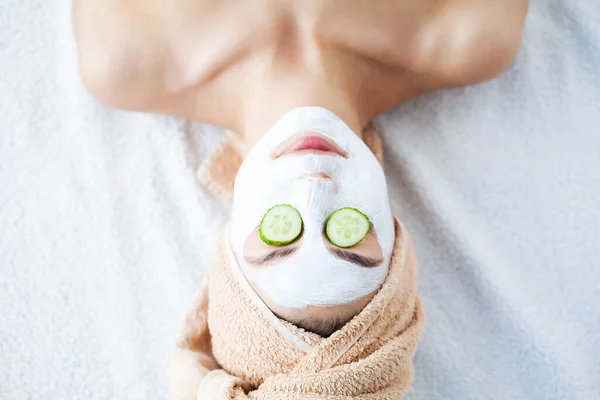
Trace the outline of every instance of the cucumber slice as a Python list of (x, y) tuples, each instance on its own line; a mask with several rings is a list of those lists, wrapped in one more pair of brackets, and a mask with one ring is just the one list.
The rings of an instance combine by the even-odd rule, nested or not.
[(326, 233), (331, 243), (341, 248), (346, 248), (351, 247), (359, 243), (369, 232), (371, 224), (368, 218), (361, 212), (353, 208), (343, 208), (336, 211), (331, 215), (326, 224)]
[(299, 213), (296, 209), (289, 205), (278, 205), (269, 209), (264, 216), (261, 222), (259, 230), (261, 240), (267, 244), (277, 246), (282, 246), (291, 243), (299, 236), (302, 231), (303, 222)]

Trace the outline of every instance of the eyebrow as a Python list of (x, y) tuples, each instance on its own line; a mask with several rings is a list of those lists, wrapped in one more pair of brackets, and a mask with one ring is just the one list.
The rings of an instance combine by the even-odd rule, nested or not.
[[(379, 259), (360, 255), (351, 251), (337, 248), (335, 249), (329, 249), (329, 252), (336, 257), (340, 259), (357, 265), (362, 267), (371, 268), (378, 266), (384, 261), (380, 257)], [(245, 256), (244, 258), (246, 262), (259, 266), (264, 266), (292, 255), (298, 250), (298, 247), (294, 247), (290, 248), (277, 249), (258, 257), (251, 257)]]
[(363, 267), (370, 268), (376, 267), (382, 263), (384, 259), (378, 259), (370, 257), (360, 255), (351, 251), (338, 248), (333, 249), (329, 249), (329, 252), (336, 257), (343, 260)]
[(245, 256), (244, 258), (246, 262), (260, 266), (263, 266), (290, 256), (294, 254), (298, 249), (298, 247), (291, 247), (287, 248), (277, 249), (258, 257), (251, 257)]

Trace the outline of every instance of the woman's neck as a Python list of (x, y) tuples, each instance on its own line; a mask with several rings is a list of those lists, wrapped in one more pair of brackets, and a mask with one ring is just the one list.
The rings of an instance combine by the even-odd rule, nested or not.
[[(260, 75), (264, 79), (257, 79), (247, 84), (243, 93), (242, 110), (237, 129), (243, 136), (249, 150), (273, 125), (283, 114), (294, 108), (304, 106), (318, 106), (330, 110), (343, 120), (357, 135), (362, 136), (362, 129), (372, 116), (360, 109), (360, 102), (362, 83), (360, 77), (356, 72), (357, 60), (338, 55), (325, 58), (320, 55), (301, 62), (294, 60), (294, 65), (283, 65), (285, 58), (279, 58), (277, 63)], [(355, 63), (352, 68), (342, 65), (344, 61)]]

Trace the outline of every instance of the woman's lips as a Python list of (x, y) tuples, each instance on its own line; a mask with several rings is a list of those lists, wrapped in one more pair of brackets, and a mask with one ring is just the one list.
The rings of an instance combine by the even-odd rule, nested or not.
[(338, 155), (346, 158), (346, 154), (342, 150), (329, 140), (320, 135), (314, 134), (304, 134), (302, 135), (291, 138), (278, 147), (274, 153), (274, 158), (277, 158), (283, 155), (295, 153), (308, 154), (321, 154)]

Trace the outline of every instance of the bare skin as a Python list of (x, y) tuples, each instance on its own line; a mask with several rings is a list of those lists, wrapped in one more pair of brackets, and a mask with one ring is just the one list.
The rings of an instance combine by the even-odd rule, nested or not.
[[(88, 90), (101, 101), (116, 108), (169, 114), (202, 121), (238, 132), (244, 139), (249, 150), (284, 112), (299, 106), (319, 106), (329, 109), (343, 119), (358, 136), (373, 117), (409, 99), (438, 89), (470, 85), (495, 77), (512, 63), (520, 47), (528, 0), (125, 0), (73, 0), (75, 34), (77, 39), (80, 74)], [(203, 347), (195, 346), (201, 332), (185, 332), (182, 344), (173, 352), (174, 376), (171, 386), (173, 399), (196, 399), (198, 386), (208, 370), (217, 367), (203, 353)], [(271, 309), (283, 318), (300, 322), (308, 318), (343, 321), (350, 319), (369, 302), (372, 294), (340, 308), (293, 310), (278, 307), (261, 294)], [(376, 241), (367, 252), (377, 255)]]
[(233, 130), (243, 135), (250, 148), (286, 110), (303, 105), (323, 106), (336, 113), (358, 134), (371, 118), (407, 100), (437, 89), (468, 85), (492, 78), (507, 68), (515, 58), (521, 43), (527, 0), (308, 0), (101, 0), (73, 0), (74, 22), (78, 48), (80, 72), (87, 89), (101, 101), (117, 108), (170, 114), (202, 121)]
[[(73, 0), (73, 11), (80, 72), (84, 83), (91, 93), (101, 101), (117, 108), (170, 114), (205, 122), (232, 130), (242, 135), (249, 150), (284, 112), (299, 106), (320, 106), (337, 113), (358, 135), (373, 117), (411, 98), (438, 89), (468, 85), (492, 78), (507, 68), (514, 59), (520, 46), (528, 0), (169, 0)], [(263, 296), (268, 305), (282, 317), (295, 322), (315, 316), (346, 315), (345, 321), (362, 309), (368, 298), (342, 306), (343, 310), (305, 310), (303, 314), (278, 307)]]

